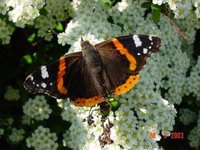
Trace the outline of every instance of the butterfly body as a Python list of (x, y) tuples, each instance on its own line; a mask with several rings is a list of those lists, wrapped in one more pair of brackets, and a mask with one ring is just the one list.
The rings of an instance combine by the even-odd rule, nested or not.
[[(102, 95), (100, 96), (104, 97), (107, 95), (111, 94), (111, 87), (106, 71), (104, 66), (103, 65), (100, 54), (99, 53), (95, 47), (91, 43), (90, 45), (89, 41), (83, 41), (82, 39), (81, 43), (82, 51), (82, 56), (81, 56), (83, 60), (81, 62), (86, 68), (90, 68), (87, 71), (88, 71), (88, 77), (85, 77), (92, 81), (93, 85), (92, 85), (95, 90), (96, 88), (97, 95)], [(90, 91), (89, 87), (87, 88), (88, 92)], [(81, 70), (84, 71), (82, 72), (86, 71), (85, 69)]]
[(139, 73), (142, 68), (146, 63), (146, 59), (150, 56), (150, 54), (158, 51), (160, 46), (160, 40), (157, 36), (137, 35), (131, 36), (124, 36), (111, 39), (95, 45), (90, 44), (88, 41), (81, 40), (81, 45), (82, 51), (70, 54), (63, 56), (58, 60), (46, 66), (41, 67), (26, 78), (24, 85), (26, 89), (33, 93), (45, 93), (53, 97), (60, 99), (65, 99), (69, 98), (75, 105), (82, 106), (91, 106), (102, 102), (106, 100), (109, 95), (115, 96), (124, 93), (128, 91), (138, 82), (139, 78)]

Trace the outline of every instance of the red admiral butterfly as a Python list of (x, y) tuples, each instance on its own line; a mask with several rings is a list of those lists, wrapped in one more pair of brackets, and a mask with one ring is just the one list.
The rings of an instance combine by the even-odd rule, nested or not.
[(89, 41), (84, 41), (81, 38), (81, 43), (82, 51), (70, 54), (60, 57), (60, 59), (46, 66), (42, 66), (37, 70), (31, 74), (27, 77), (24, 83), (24, 87), (29, 91), (33, 93), (44, 93), (49, 95), (58, 99), (65, 99), (69, 98), (75, 105), (82, 106), (90, 106), (106, 101), (106, 99), (109, 95), (114, 96), (124, 93), (128, 91), (138, 82), (139, 78), (139, 73), (142, 68), (146, 63), (146, 59), (150, 56), (150, 54), (158, 51), (160, 46), (161, 41), (159, 37), (154, 36), (140, 35), (135, 35), (131, 36), (124, 36), (111, 39), (95, 45), (90, 44)]

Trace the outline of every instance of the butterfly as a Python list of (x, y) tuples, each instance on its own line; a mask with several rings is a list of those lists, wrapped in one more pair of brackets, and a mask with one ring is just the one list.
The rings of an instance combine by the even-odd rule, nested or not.
[(99, 103), (106, 101), (108, 96), (114, 96), (122, 94), (128, 91), (138, 82), (141, 70), (146, 63), (147, 58), (153, 53), (155, 53), (159, 51), (161, 40), (159, 37), (151, 35), (133, 35), (129, 36), (123, 36), (110, 39), (95, 45), (92, 45), (89, 41), (85, 41), (81, 38), (81, 49), (82, 51), (62, 56), (57, 60), (47, 65), (43, 65), (27, 77), (24, 83), (24, 87), (29, 91), (34, 94), (38, 93), (42, 93), (47, 94), (57, 99), (68, 99), (77, 106), (92, 106)]

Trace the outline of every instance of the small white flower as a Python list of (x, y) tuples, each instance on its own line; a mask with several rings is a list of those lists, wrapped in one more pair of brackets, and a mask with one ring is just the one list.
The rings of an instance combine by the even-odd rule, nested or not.
[(121, 12), (127, 8), (129, 6), (127, 2), (125, 1), (123, 1), (119, 3), (118, 3), (117, 7), (118, 5), (118, 10)]
[(28, 103), (27, 101), (26, 103), (23, 107), (23, 112), (28, 116), (37, 120), (41, 120), (48, 119), (50, 114), (51, 114), (52, 110), (49, 107), (49, 106), (46, 101), (44, 96), (36, 96), (35, 99), (29, 99)]
[(24, 139), (24, 137), (25, 131), (22, 129), (18, 129), (14, 128), (13, 127), (12, 132), (9, 136), (9, 140), (13, 143), (15, 144), (18, 143)]
[(47, 149), (52, 150), (56, 150), (58, 147), (58, 143), (56, 143), (57, 139), (57, 137), (55, 133), (51, 133), (49, 129), (50, 128), (45, 128), (41, 126), (40, 126), (33, 132), (35, 133), (32, 133), (31, 137), (27, 138), (26, 141), (27, 147), (29, 148), (33, 147), (34, 149), (41, 150)]
[(43, 7), (45, 3), (44, 4), (44, 0), (36, 1), (38, 2), (34, 1), (32, 4), (32, 1), (28, 0), (30, 1), (9, 1), (9, 0), (6, 2), (6, 6), (11, 9), (8, 12), (9, 20), (15, 23), (16, 23), (16, 25), (23, 28), (24, 26), (25, 28), (25, 24), (32, 24), (34, 19), (39, 16), (39, 9)]
[(180, 110), (179, 115), (180, 113), (179, 118), (179, 119), (184, 125), (188, 125), (196, 120), (197, 118), (196, 114), (192, 111), (188, 109), (183, 109), (185, 108), (181, 109)]
[(7, 100), (11, 101), (15, 100), (19, 100), (20, 98), (20, 94), (18, 89), (15, 89), (10, 86), (7, 86), (7, 89), (5, 95), (4, 93), (4, 98)]
[(144, 108), (140, 108), (139, 110), (145, 115), (147, 112), (148, 111)]
[(163, 99), (162, 100), (162, 101), (164, 105), (168, 105), (169, 103), (167, 100)]
[(0, 41), (3, 45), (8, 44), (9, 44), (10, 41), (10, 37), (14, 31), (14, 27), (6, 23), (4, 20), (0, 19)]
[(153, 4), (161, 5), (162, 4), (166, 1), (164, 0), (153, 0)]
[(22, 117), (22, 121), (21, 119), (22, 124), (26, 125), (30, 125), (31, 123), (31, 117), (27, 116), (28, 115), (23, 115)]
[(57, 35), (58, 41), (58, 43), (62, 45), (62, 46), (66, 45), (67, 41), (66, 43), (67, 36), (66, 33), (61, 33)]

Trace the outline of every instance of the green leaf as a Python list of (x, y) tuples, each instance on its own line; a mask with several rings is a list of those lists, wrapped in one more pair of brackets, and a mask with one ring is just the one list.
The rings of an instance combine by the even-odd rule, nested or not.
[(110, 0), (99, 0), (103, 3), (106, 4), (107, 3), (108, 4), (112, 4), (112, 1)]
[(31, 43), (35, 40), (36, 36), (36, 34), (34, 33), (32, 34), (28, 37), (27, 41)]
[(110, 100), (108, 102), (112, 109), (113, 110), (115, 111), (116, 110), (120, 107), (120, 102), (112, 97), (108, 99)]
[(160, 21), (161, 7), (161, 6), (153, 4), (151, 6), (152, 13), (151, 11), (152, 15), (152, 18), (155, 23), (158, 23)]
[(149, 2), (145, 2), (143, 3), (142, 3), (141, 7), (144, 8), (150, 9), (151, 8), (151, 4), (153, 3)]
[(63, 25), (59, 22), (56, 26), (56, 30), (59, 31), (63, 31), (64, 29), (63, 30)]
[(32, 57), (29, 55), (24, 55), (23, 59), (29, 64), (32, 64)]

